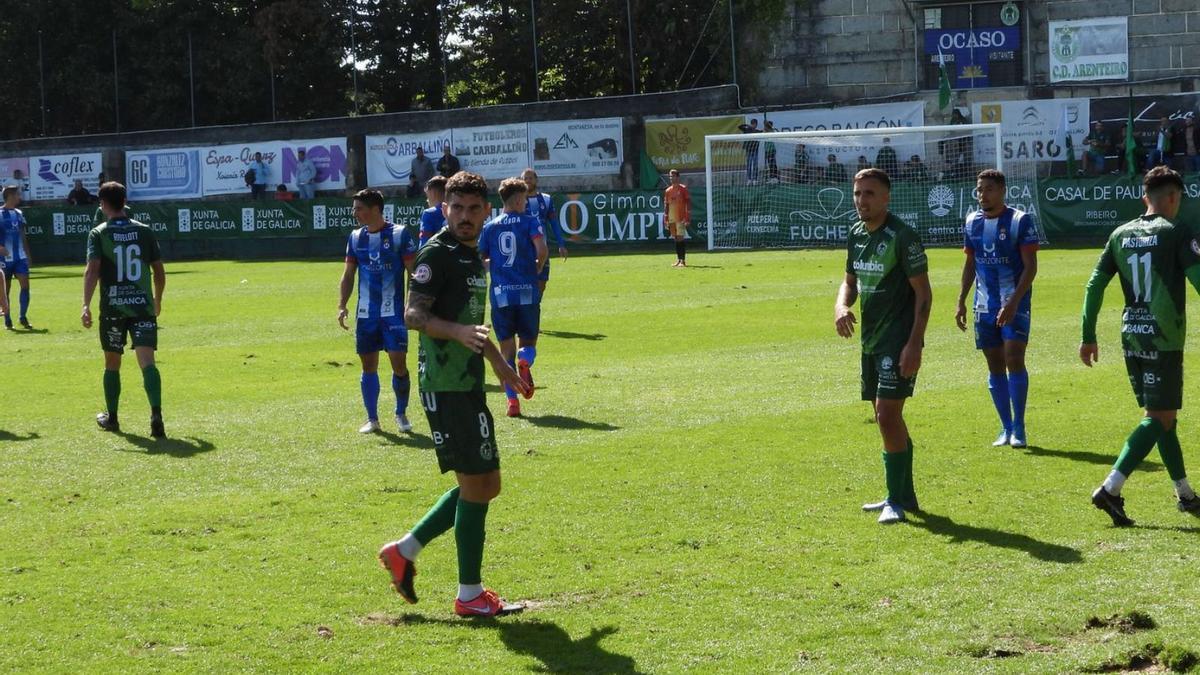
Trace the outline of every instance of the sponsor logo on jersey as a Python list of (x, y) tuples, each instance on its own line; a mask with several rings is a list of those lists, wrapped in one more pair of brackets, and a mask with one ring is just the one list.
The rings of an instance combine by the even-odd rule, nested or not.
[(488, 284), (486, 277), (472, 276), (466, 277), (466, 282), (469, 287), (486, 288)]
[(1123, 325), (1122, 330), (1123, 333), (1137, 334), (1142, 335), (1153, 335), (1157, 334), (1157, 327), (1151, 324), (1130, 324), (1128, 323)]
[(855, 271), (862, 272), (884, 272), (885, 268), (882, 263), (870, 261), (854, 261), (852, 266)]

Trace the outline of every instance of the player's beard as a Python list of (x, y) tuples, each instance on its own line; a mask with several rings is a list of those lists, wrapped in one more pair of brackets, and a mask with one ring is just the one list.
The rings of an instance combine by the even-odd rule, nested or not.
[(456, 224), (452, 225), (450, 229), (455, 238), (464, 243), (469, 243), (477, 241), (479, 233), (481, 228), (475, 226), (467, 220), (463, 220)]

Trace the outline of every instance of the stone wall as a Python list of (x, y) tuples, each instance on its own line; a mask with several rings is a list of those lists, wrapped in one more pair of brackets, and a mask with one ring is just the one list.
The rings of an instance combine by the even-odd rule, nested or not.
[[(1134, 86), (1137, 93), (1192, 91), (1200, 81), (1200, 0), (1054, 0), (1043, 2), (1028, 0), (1021, 4), (1028, 80), (1026, 86), (958, 91), (955, 95), (955, 105), (967, 105), (976, 100), (1119, 95)], [(757, 96), (748, 105), (783, 105), (856, 102), (877, 98), (922, 98), (935, 103), (936, 91), (922, 90), (917, 68), (925, 7), (948, 3), (893, 0), (796, 0), (771, 41), (771, 51), (757, 77)], [(1047, 21), (1056, 20), (1129, 15), (1130, 81), (1081, 85), (1050, 85)]]

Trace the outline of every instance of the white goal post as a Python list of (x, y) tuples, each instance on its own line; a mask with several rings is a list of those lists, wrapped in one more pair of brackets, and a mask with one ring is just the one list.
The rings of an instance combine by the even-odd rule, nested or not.
[(705, 137), (706, 212), (708, 249), (829, 247), (844, 245), (849, 228), (858, 218), (853, 206), (852, 178), (859, 169), (870, 165), (887, 171), (892, 182), (890, 210), (918, 230), (927, 246), (961, 245), (964, 217), (976, 208), (974, 189), (977, 172), (989, 168), (1004, 170), (1008, 180), (1010, 204), (1020, 195), (1031, 195), (1036, 173), (1033, 161), (1003, 160), (1000, 124), (951, 125), (711, 135)]

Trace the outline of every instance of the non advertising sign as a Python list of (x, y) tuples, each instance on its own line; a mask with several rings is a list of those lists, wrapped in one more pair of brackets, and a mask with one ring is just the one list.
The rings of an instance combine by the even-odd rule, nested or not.
[(933, 64), (943, 59), (951, 78), (952, 89), (978, 88), (992, 86), (989, 80), (990, 63), (1016, 60), (1020, 47), (1020, 29), (1016, 27), (995, 27), (968, 29), (925, 29), (924, 34), (924, 54)]
[(1067, 21), (1049, 21), (1049, 51), (1051, 82), (1128, 79), (1128, 17), (1118, 16)]

